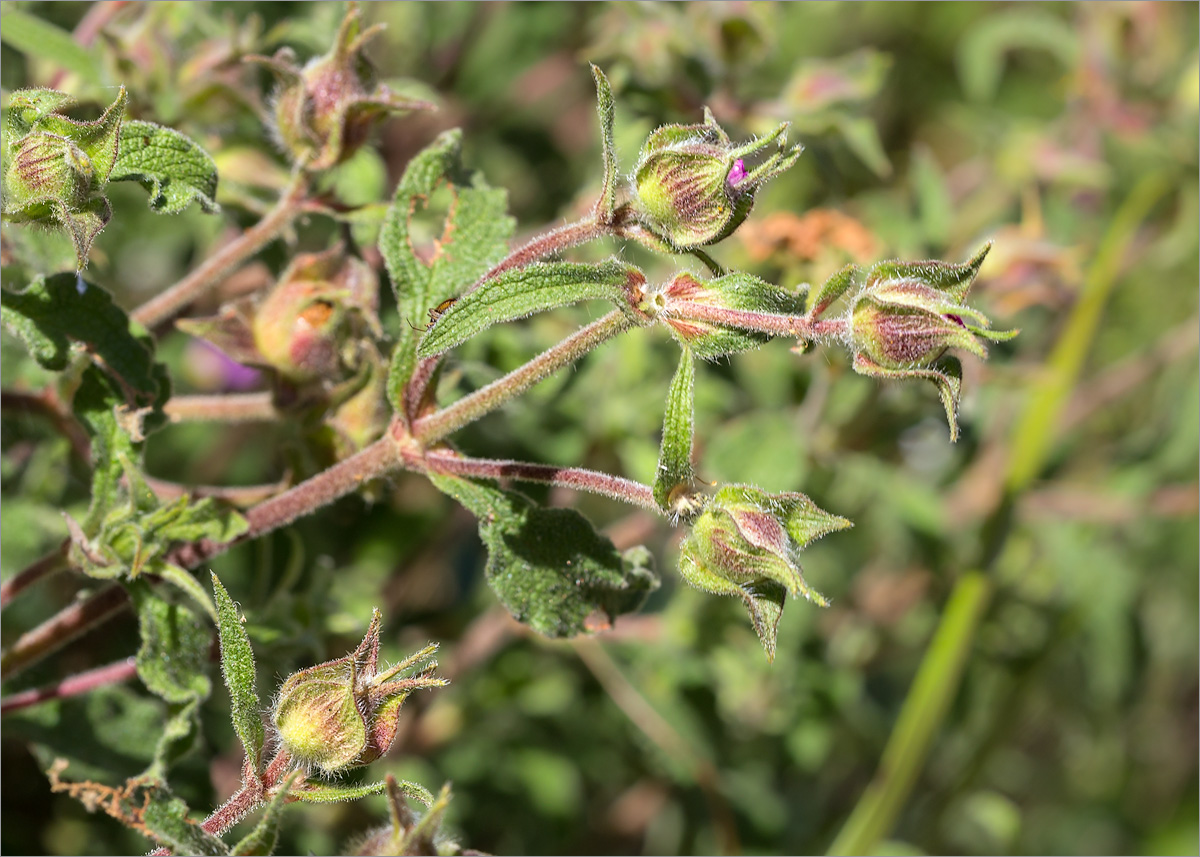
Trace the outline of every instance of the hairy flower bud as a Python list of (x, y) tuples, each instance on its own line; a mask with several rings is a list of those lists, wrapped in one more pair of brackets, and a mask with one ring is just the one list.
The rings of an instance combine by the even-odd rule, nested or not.
[(77, 207), (83, 205), (89, 197), (94, 177), (94, 168), (88, 155), (66, 136), (45, 132), (35, 132), (26, 136), (18, 143), (5, 177), (5, 187), (17, 209), (39, 202), (58, 202)]
[(800, 550), (822, 535), (850, 526), (850, 522), (819, 509), (807, 496), (797, 493), (769, 494), (753, 486), (731, 485), (721, 488), (698, 517), (680, 548), (680, 571), (692, 586), (717, 594), (738, 596), (746, 603), (757, 633), (773, 659), (776, 630), (785, 595), (801, 595), (824, 607), (829, 602), (805, 582), (799, 560)]
[(326, 169), (346, 160), (365, 142), (373, 125), (389, 112), (432, 108), (431, 104), (394, 93), (385, 86), (376, 83), (374, 69), (363, 54), (365, 44), (383, 29), (382, 23), (361, 31), (361, 11), (353, 3), (339, 27), (332, 50), (301, 68), (296, 65), (294, 52), (284, 47), (272, 57), (252, 57), (275, 73), (282, 85), (275, 102), (275, 122), (280, 141), (296, 160), (305, 160), (309, 170)]
[(958, 363), (949, 359), (937, 363), (948, 350), (957, 349), (986, 359), (987, 351), (983, 341), (1002, 341), (1013, 338), (1018, 331), (992, 331), (989, 320), (979, 311), (962, 303), (987, 252), (987, 247), (962, 267), (935, 263), (882, 263), (871, 270), (865, 284), (851, 304), (847, 320), (849, 342), (854, 351), (854, 369), (861, 374), (889, 378), (923, 378), (936, 384), (947, 414), (952, 440), (957, 440), (957, 409), (961, 384)]
[[(785, 148), (786, 122), (765, 138), (736, 147), (707, 110), (706, 123), (698, 125), (666, 125), (654, 131), (644, 144), (634, 174), (635, 211), (642, 226), (678, 250), (688, 250), (717, 242), (733, 232), (745, 219), (752, 208), (756, 191), (764, 183), (792, 166), (799, 157), (802, 147)], [(748, 170), (745, 159), (765, 149), (775, 141), (779, 148), (757, 167)]]
[[(347, 656), (299, 671), (288, 678), (280, 688), (272, 715), (282, 748), (302, 767), (333, 773), (367, 764), (386, 753), (395, 737), (400, 709), (405, 698), (413, 691), (445, 686), (448, 680), (433, 676), (437, 663), (429, 660), (438, 647), (432, 644), (394, 666), (380, 672), (378, 666), (378, 655), (381, 614), (375, 611), (368, 633), (358, 648)], [(404, 678), (396, 678), (402, 671), (418, 667), (416, 674)]]

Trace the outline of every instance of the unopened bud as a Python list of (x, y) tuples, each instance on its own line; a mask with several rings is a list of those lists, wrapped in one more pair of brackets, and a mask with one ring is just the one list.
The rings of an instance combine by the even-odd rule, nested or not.
[[(298, 765), (331, 774), (367, 764), (385, 753), (395, 738), (400, 708), (405, 698), (413, 691), (444, 686), (448, 682), (433, 675), (437, 663), (429, 660), (437, 647), (429, 646), (397, 665), (381, 672), (377, 669), (381, 615), (376, 611), (366, 637), (355, 651), (347, 656), (299, 671), (288, 678), (280, 689), (272, 716), (282, 747)], [(401, 672), (417, 667), (415, 674), (405, 678), (396, 678)]]
[[(733, 232), (745, 219), (752, 208), (756, 191), (764, 183), (792, 166), (800, 155), (801, 147), (785, 148), (784, 136), (788, 126), (786, 122), (765, 138), (736, 148), (710, 114), (706, 112), (706, 123), (698, 125), (668, 125), (655, 130), (645, 142), (634, 174), (635, 210), (642, 225), (680, 251), (715, 243)], [(745, 159), (768, 147), (773, 142), (778, 142), (778, 150), (757, 167), (748, 171)]]

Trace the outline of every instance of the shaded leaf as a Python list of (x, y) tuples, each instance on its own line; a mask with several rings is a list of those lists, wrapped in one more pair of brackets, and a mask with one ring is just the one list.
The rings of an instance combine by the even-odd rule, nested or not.
[(636, 267), (613, 260), (597, 264), (557, 262), (536, 264), (503, 273), (458, 300), (444, 312), (420, 342), (418, 357), (430, 357), (464, 342), (493, 324), (521, 318), (539, 312), (588, 300), (609, 300), (619, 307), (628, 306), (625, 289), (645, 282), (645, 278)]
[(188, 819), (188, 807), (181, 799), (172, 796), (164, 789), (157, 789), (152, 792), (151, 799), (144, 812), (143, 820), (147, 829), (155, 838), (178, 854), (212, 856), (229, 854), (228, 848), (222, 840), (204, 831), (199, 824)]
[(681, 351), (680, 362), (667, 395), (659, 460), (654, 485), (654, 497), (660, 508), (669, 513), (673, 513), (672, 494), (679, 485), (690, 490), (694, 477), (692, 458), (694, 427), (694, 359), (689, 349), (685, 346)]
[(70, 273), (60, 273), (47, 278), (38, 276), (22, 292), (0, 291), (0, 313), (5, 327), (23, 342), (41, 366), (60, 372), (69, 364), (72, 343), (83, 344), (134, 398), (130, 404), (147, 404), (160, 395), (160, 378), (155, 371), (153, 350), (134, 332), (127, 314), (114, 304), (108, 292)]
[(108, 180), (113, 181), (138, 181), (150, 194), (149, 205), (155, 212), (172, 214), (184, 211), (194, 200), (207, 213), (214, 213), (220, 208), (215, 201), (217, 186), (217, 170), (212, 158), (199, 144), (180, 132), (150, 122), (131, 120), (121, 126), (119, 155)]
[(513, 617), (549, 637), (571, 637), (611, 622), (618, 615), (637, 610), (660, 582), (651, 570), (640, 564), (626, 561), (609, 540), (598, 534), (587, 520), (573, 509), (542, 509), (520, 494), (504, 491), (482, 483), (438, 474), (430, 478), (439, 489), (456, 499), (479, 518), (480, 535), (489, 553), (484, 577)]
[(218, 616), (218, 628), (220, 640), (222, 671), (230, 693), (233, 725), (242, 743), (251, 766), (256, 772), (260, 770), (264, 733), (260, 710), (260, 703), (255, 687), (255, 666), (251, 646), (240, 615), (226, 590), (214, 573), (212, 581)]

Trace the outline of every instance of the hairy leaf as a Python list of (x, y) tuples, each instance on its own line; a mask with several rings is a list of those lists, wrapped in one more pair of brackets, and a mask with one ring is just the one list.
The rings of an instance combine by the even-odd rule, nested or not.
[[(320, 781), (306, 780), (290, 790), (290, 797), (299, 801), (311, 803), (330, 803), (356, 800), (383, 792), (386, 787), (385, 781), (359, 785), (351, 785)], [(427, 805), (432, 801), (432, 794), (415, 784), (404, 784), (424, 792), (423, 802)]]
[(219, 579), (213, 573), (212, 581), (218, 616), (222, 669), (226, 685), (230, 692), (233, 724), (254, 771), (260, 770), (264, 733), (260, 710), (260, 702), (255, 687), (255, 664), (248, 636), (236, 607)]
[(594, 63), (591, 68), (595, 80), (597, 92), (597, 109), (599, 117), (602, 143), (603, 175), (598, 211), (606, 216), (611, 215), (615, 208), (616, 191), (619, 178), (614, 139), (615, 103), (610, 83), (602, 71)]
[(150, 801), (144, 812), (143, 820), (147, 829), (153, 837), (178, 854), (212, 856), (229, 854), (229, 849), (222, 840), (204, 831), (199, 824), (188, 819), (188, 806), (180, 799), (172, 796), (164, 788), (153, 791)]
[(513, 617), (548, 637), (571, 637), (610, 623), (617, 615), (638, 610), (649, 593), (660, 585), (656, 576), (646, 565), (629, 561), (580, 514), (572, 509), (548, 509), (539, 507), (524, 496), (470, 480), (439, 475), (431, 478), (440, 490), (455, 498), (479, 518), (480, 535), (490, 554), (484, 576)]
[(418, 356), (431, 357), (466, 341), (491, 325), (524, 317), (534, 313), (587, 300), (610, 300), (619, 307), (627, 306), (624, 288), (646, 280), (636, 267), (613, 260), (598, 264), (586, 264), (561, 262), (541, 263), (506, 272), (486, 282), (445, 310), (421, 341)]
[[(506, 191), (491, 189), (480, 176), (463, 168), (460, 161), (461, 130), (447, 131), (410, 161), (399, 183), (380, 232), (379, 247), (389, 273), (401, 316), (413, 323), (425, 317), (430, 309), (463, 292), (505, 255), (515, 222), (506, 214)], [(441, 184), (449, 184), (454, 198), (440, 239), (434, 244), (432, 260), (426, 263), (417, 255), (410, 226), (412, 217)], [(401, 326), (388, 380), (389, 398), (395, 408), (401, 409), (401, 391), (415, 368), (417, 345), (422, 332)]]
[(953, 297), (960, 304), (965, 298), (992, 246), (989, 241), (968, 261), (960, 264), (937, 261), (920, 261), (916, 262), (894, 261), (881, 262), (871, 267), (867, 279), (867, 286), (886, 280), (899, 279), (916, 279)]
[[(733, 273), (710, 280), (701, 280), (689, 274), (677, 275), (665, 292), (670, 301), (717, 305), (730, 309), (793, 315), (803, 314), (803, 299), (749, 274)], [(697, 358), (711, 360), (727, 355), (760, 347), (772, 338), (769, 334), (683, 318), (673, 318), (669, 313), (662, 316), (673, 336)]]
[(808, 305), (808, 314), (814, 318), (818, 316), (834, 302), (857, 284), (863, 274), (858, 265), (848, 264), (830, 277), (817, 289), (811, 293)]
[(199, 144), (180, 132), (150, 122), (130, 120), (121, 126), (119, 154), (109, 180), (114, 181), (130, 180), (140, 182), (150, 195), (149, 205), (155, 212), (172, 214), (182, 212), (195, 200), (206, 213), (214, 213), (220, 208), (215, 201), (217, 186), (217, 170), (212, 158)]
[[(18, 138), (30, 132), (40, 118), (45, 115), (59, 111), (77, 104), (77, 100), (74, 96), (58, 90), (43, 88), (32, 88), (15, 91), (9, 96), (7, 106), (9, 127), (12, 138)], [(5, 19), (11, 23), (11, 19)]]
[(694, 477), (692, 462), (692, 453), (694, 430), (694, 359), (690, 350), (685, 346), (681, 351), (680, 362), (667, 396), (660, 453), (654, 486), (654, 497), (660, 508), (669, 513), (673, 512), (672, 493), (678, 486), (691, 487)]

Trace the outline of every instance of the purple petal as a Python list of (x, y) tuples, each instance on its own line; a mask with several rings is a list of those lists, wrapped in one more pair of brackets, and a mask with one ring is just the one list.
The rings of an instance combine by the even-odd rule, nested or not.
[(728, 186), (735, 187), (743, 181), (746, 176), (746, 172), (743, 159), (739, 158), (734, 163), (728, 174), (727, 178)]

